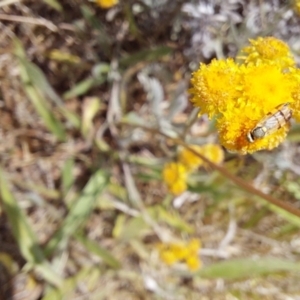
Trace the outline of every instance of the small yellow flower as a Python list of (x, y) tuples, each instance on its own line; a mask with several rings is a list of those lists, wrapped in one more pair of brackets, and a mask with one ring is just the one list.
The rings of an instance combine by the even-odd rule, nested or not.
[(269, 112), (275, 107), (280, 104), (288, 102), (293, 102), (291, 91), (295, 85), (295, 81), (288, 74), (282, 73), (280, 66), (274, 65), (263, 64), (256, 66), (248, 66), (243, 75), (241, 91), (242, 95), (240, 102), (244, 102), (245, 106), (249, 105), (253, 106), (251, 110), (259, 111), (263, 109), (263, 114), (267, 114)]
[(200, 259), (196, 256), (191, 256), (186, 259), (186, 263), (188, 267), (191, 271), (195, 271), (199, 269), (201, 267), (201, 263)]
[(185, 262), (189, 269), (193, 271), (199, 269), (201, 265), (201, 261), (198, 254), (201, 247), (201, 242), (197, 239), (193, 239), (186, 243), (182, 242), (163, 244), (165, 243), (159, 244), (158, 248), (160, 255), (161, 260), (165, 262), (168, 265), (172, 265), (178, 262)]
[(191, 239), (188, 244), (188, 248), (190, 253), (197, 254), (199, 250), (201, 247), (201, 241), (199, 239), (193, 238), (195, 239)]
[(292, 55), (288, 46), (284, 42), (273, 37), (266, 37), (264, 38), (260, 37), (255, 40), (250, 40), (250, 46), (247, 46), (242, 49), (241, 52), (247, 55), (244, 61), (245, 64), (251, 64), (251, 63), (256, 65), (261, 63), (265, 63), (280, 66), (282, 70), (295, 66), (295, 61)]
[(178, 195), (185, 191), (187, 188), (187, 183), (186, 183), (188, 172), (187, 168), (181, 163), (171, 162), (172, 163), (167, 163), (164, 167), (162, 174), (163, 180), (166, 184), (168, 188), (174, 195)]
[[(222, 148), (218, 145), (214, 144), (204, 144), (206, 145), (198, 146), (194, 145), (189, 147), (191, 148), (195, 151), (204, 156), (211, 161), (217, 164), (219, 164), (223, 161), (224, 157), (224, 152)], [(194, 170), (201, 166), (206, 166), (205, 162), (198, 156), (193, 153), (189, 150), (189, 149), (185, 148), (180, 151), (179, 156), (179, 162), (180, 162), (184, 165), (185, 165), (188, 170)]]
[[(222, 148), (219, 145), (215, 144), (207, 144), (202, 146), (202, 155), (206, 157), (207, 159), (216, 164), (219, 164), (223, 162), (224, 158), (224, 152)], [(203, 162), (203, 165), (206, 166), (206, 164), (207, 163)]]
[(295, 63), (287, 45), (281, 41), (270, 37), (250, 41), (252, 45), (243, 49), (247, 56), (242, 59), (242, 64), (235, 63), (232, 59), (213, 61), (207, 66), (201, 64), (199, 70), (193, 73), (191, 81), (192, 85), (191, 91), (193, 104), (201, 108), (201, 113), (207, 113), (210, 118), (215, 117), (217, 121), (216, 125), (219, 133), (221, 144), (230, 150), (245, 154), (264, 149), (270, 150), (279, 145), (285, 138), (289, 128), (288, 124), (278, 126), (277, 130), (266, 132), (265, 136), (249, 141), (248, 135), (264, 117), (271, 114), (275, 108), (287, 102), (296, 120), (300, 120), (300, 71), (295, 68)]
[(172, 250), (166, 250), (168, 249), (164, 250), (163, 250), (160, 255), (162, 260), (168, 265), (172, 265), (178, 261), (178, 259), (175, 254), (175, 253), (172, 252)]
[[(186, 166), (186, 167), (188, 170), (192, 170), (197, 169), (201, 164), (202, 166), (202, 159), (198, 156), (193, 153), (188, 149), (187, 148), (183, 148), (180, 152), (178, 158), (179, 162)], [(202, 153), (202, 149), (201, 146), (194, 145), (189, 147), (193, 149), (193, 150), (199, 153)]]
[(193, 104), (201, 108), (201, 114), (208, 114), (210, 118), (217, 113), (227, 109), (227, 99), (234, 99), (238, 97), (238, 88), (240, 81), (240, 68), (231, 58), (226, 60), (212, 60), (211, 65), (200, 64), (200, 68), (194, 72), (191, 81), (192, 88), (190, 90)]
[(248, 65), (244, 72), (243, 80), (241, 82), (241, 97), (236, 102), (236, 106), (231, 108), (217, 119), (217, 126), (219, 130), (219, 135), (221, 143), (228, 149), (232, 151), (237, 151), (243, 154), (252, 152), (263, 149), (272, 149), (280, 144), (286, 136), (288, 130), (288, 126), (284, 126), (278, 130), (273, 134), (267, 136), (252, 143), (247, 140), (247, 133), (252, 130), (259, 121), (276, 107), (281, 104), (294, 102), (291, 91), (293, 91), (297, 85), (295, 78), (281, 72), (279, 67), (275, 65), (266, 65), (262, 64), (257, 66), (252, 65)]
[(293, 8), (295, 12), (299, 15), (300, 15), (300, 1), (298, 0), (294, 0), (293, 3)]
[(295, 80), (297, 82), (292, 93), (292, 96), (294, 100), (294, 102), (290, 104), (290, 106), (293, 112), (293, 117), (296, 121), (300, 122), (300, 71), (299, 69), (295, 69), (291, 71), (291, 75)]
[(185, 244), (181, 243), (175, 243), (170, 245), (170, 251), (172, 251), (176, 257), (178, 261), (183, 260), (188, 256), (188, 249)]
[(117, 0), (96, 0), (96, 2), (95, 0), (96, 4), (102, 8), (107, 9), (119, 3), (119, 1)]

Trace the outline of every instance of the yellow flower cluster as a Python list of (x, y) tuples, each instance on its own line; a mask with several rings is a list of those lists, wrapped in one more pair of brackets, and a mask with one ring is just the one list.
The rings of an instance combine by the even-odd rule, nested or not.
[(300, 1), (298, 0), (294, 0), (293, 3), (293, 8), (298, 15), (300, 15)]
[[(224, 153), (222, 149), (219, 145), (213, 144), (206, 144), (202, 146), (191, 146), (190, 148), (206, 157), (209, 160), (215, 163), (215, 164), (219, 164), (223, 161), (224, 157)], [(187, 170), (192, 171), (202, 166), (207, 167), (205, 162), (198, 156), (193, 153), (189, 150), (189, 149), (185, 148), (180, 151), (178, 160), (184, 165), (185, 165)]]
[(119, 3), (119, 1), (117, 0), (96, 0), (96, 2), (95, 0), (96, 4), (102, 8), (107, 9)]
[[(162, 174), (163, 180), (166, 184), (171, 193), (175, 195), (179, 195), (187, 189), (187, 183), (188, 175), (197, 168), (202, 166), (206, 167), (205, 162), (201, 158), (190, 151), (189, 149), (183, 148), (179, 153), (177, 162), (172, 162), (165, 164)], [(224, 153), (222, 149), (219, 145), (211, 144), (205, 144), (207, 145), (199, 146), (195, 145), (190, 147), (190, 148), (206, 157), (206, 158), (215, 163), (218, 164), (222, 162), (224, 158)]]
[[(239, 64), (230, 58), (225, 60), (213, 60), (209, 65), (201, 64), (199, 69), (192, 74), (191, 82), (192, 86), (190, 90), (193, 104), (201, 109), (201, 113), (206, 114), (211, 118), (215, 117), (217, 121), (217, 127), (221, 142), (227, 149), (244, 154), (264, 149), (272, 149), (282, 142), (286, 135), (289, 128), (289, 114), (284, 115), (279, 111), (282, 105), (287, 104), (286, 108), (292, 112), (294, 118), (300, 120), (300, 71), (295, 66), (295, 62), (287, 45), (283, 42), (272, 37), (250, 40), (251, 45), (242, 49), (243, 56), (239, 57)], [(254, 130), (260, 130), (260, 137)]]
[(179, 195), (187, 189), (187, 184), (186, 182), (188, 173), (186, 167), (182, 164), (178, 162), (171, 162), (164, 165), (162, 176), (164, 181), (168, 187), (169, 191), (175, 195)]
[(199, 239), (192, 239), (187, 243), (182, 242), (166, 244), (163, 243), (158, 246), (159, 251), (161, 260), (165, 262), (168, 265), (172, 265), (178, 262), (184, 262), (190, 270), (195, 271), (201, 267), (201, 261), (198, 254), (201, 247), (201, 243)]

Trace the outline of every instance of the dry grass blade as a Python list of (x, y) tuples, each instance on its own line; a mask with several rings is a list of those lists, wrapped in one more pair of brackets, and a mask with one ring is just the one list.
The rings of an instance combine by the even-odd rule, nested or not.
[(78, 199), (74, 202), (62, 224), (59, 229), (56, 233), (48, 243), (45, 250), (47, 255), (49, 255), (58, 248), (64, 248), (68, 240), (78, 229), (85, 222), (92, 210), (94, 206), (96, 200), (106, 187), (108, 182), (108, 177), (106, 173), (101, 170), (93, 175), (87, 183)]
[(4, 179), (4, 175), (0, 170), (0, 178), (1, 196), (4, 209), (8, 217), (9, 222), (11, 226), (13, 234), (18, 244), (23, 257), (25, 258), (27, 262), (31, 264), (35, 270), (39, 272), (45, 280), (52, 284), (56, 286), (61, 286), (61, 279), (57, 273), (53, 270), (48, 262), (45, 257), (42, 250), (37, 243), (37, 239), (25, 215), (22, 210), (19, 206), (17, 201), (12, 194), (9, 189), (8, 184), (5, 178)]
[(10, 5), (17, 2), (20, 2), (20, 0), (2, 0), (0, 3), (0, 7), (2, 7)]
[(43, 26), (47, 27), (49, 30), (53, 31), (57, 31), (57, 26), (51, 22), (42, 18), (37, 18), (27, 17), (15, 15), (0, 14), (0, 20), (4, 20), (14, 22), (25, 23)]

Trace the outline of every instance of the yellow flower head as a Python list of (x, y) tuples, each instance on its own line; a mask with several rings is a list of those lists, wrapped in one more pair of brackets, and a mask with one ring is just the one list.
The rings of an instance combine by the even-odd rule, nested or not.
[(186, 263), (188, 267), (191, 271), (195, 271), (199, 269), (200, 268), (202, 264), (198, 257), (194, 256), (191, 256), (186, 259)]
[(212, 117), (213, 115), (226, 109), (227, 105), (226, 104), (227, 99), (236, 98), (238, 95), (238, 88), (240, 80), (240, 68), (231, 58), (226, 60), (213, 60), (210, 65), (201, 64), (199, 69), (194, 73), (191, 79), (191, 83), (192, 87), (190, 91), (194, 105), (201, 108), (201, 113), (205, 113)]
[(294, 101), (294, 102), (290, 104), (290, 106), (293, 112), (293, 117), (296, 121), (300, 122), (300, 70), (298, 69), (293, 69), (291, 72), (291, 76), (295, 79), (296, 83), (294, 89), (292, 93)]
[(96, 4), (102, 8), (107, 9), (119, 3), (119, 1), (117, 0), (95, 0)]
[[(202, 155), (206, 157), (207, 159), (216, 164), (219, 164), (223, 162), (224, 158), (224, 152), (222, 148), (219, 145), (215, 144), (205, 144), (207, 145), (203, 145), (201, 150)], [(205, 167), (206, 165), (206, 164), (203, 160), (202, 162)]]
[(184, 242), (169, 243), (165, 244), (166, 243), (159, 244), (158, 248), (160, 255), (161, 260), (167, 264), (172, 265), (177, 262), (182, 262), (186, 263), (189, 269), (193, 271), (199, 269), (201, 265), (201, 262), (198, 253), (201, 247), (201, 242), (197, 239), (193, 239), (188, 242), (184, 243)]
[(300, 15), (300, 1), (298, 0), (294, 0), (293, 3), (293, 8), (295, 12), (299, 15)]
[(180, 163), (172, 162), (165, 164), (162, 174), (163, 176), (163, 181), (165, 182), (168, 187), (168, 188), (174, 195), (178, 195), (185, 191), (187, 189), (187, 185), (186, 181), (187, 179), (188, 171), (184, 165)]
[[(217, 164), (219, 164), (223, 161), (224, 157), (224, 153), (222, 148), (218, 145), (214, 144), (206, 144), (201, 146), (195, 145), (188, 147), (200, 154), (201, 154), (211, 161)], [(187, 148), (183, 148), (180, 152), (179, 155), (179, 159), (178, 157), (179, 162), (183, 164), (187, 169), (191, 171), (196, 169), (201, 166), (206, 166), (205, 162), (198, 156), (193, 153)]]
[[(205, 144), (207, 145), (197, 146), (191, 146), (189, 147), (206, 157), (208, 159), (216, 164), (220, 164), (224, 159), (224, 152), (222, 148), (218, 145), (212, 144)], [(189, 150), (189, 149), (185, 148), (180, 151), (179, 156), (179, 161), (184, 165), (185, 165), (188, 170), (194, 170), (202, 166), (206, 166), (205, 162), (198, 156), (193, 153)]]
[(168, 265), (172, 265), (178, 261), (178, 259), (173, 251), (169, 249), (165, 249), (161, 251), (160, 256), (162, 261)]
[[(180, 152), (178, 158), (179, 162), (186, 166), (186, 167), (188, 170), (192, 170), (197, 169), (201, 164), (202, 166), (202, 159), (198, 156), (193, 153), (188, 149), (187, 148), (183, 148)], [(193, 150), (199, 153), (202, 153), (202, 149), (201, 146), (194, 145), (189, 147), (193, 149)]]
[(259, 64), (261, 63), (274, 64), (281, 67), (282, 70), (295, 66), (295, 61), (292, 55), (288, 46), (284, 42), (273, 37), (266, 37), (264, 38), (260, 37), (255, 40), (250, 40), (250, 46), (247, 46), (242, 49), (241, 52), (247, 55), (244, 61), (245, 64)]
[[(277, 146), (283, 141), (289, 128), (288, 123), (290, 116), (290, 111), (299, 118), (300, 98), (300, 74), (298, 70), (293, 68), (294, 62), (286, 44), (273, 38), (260, 38), (255, 41), (251, 41), (251, 46), (244, 48), (244, 52), (248, 54), (244, 64), (239, 65), (230, 59), (223, 61), (213, 61), (211, 65), (205, 66), (205, 72), (201, 72), (202, 64), (199, 70), (193, 73), (191, 82), (193, 86), (191, 90), (194, 105), (200, 107), (202, 112), (217, 119), (217, 128), (219, 132), (220, 141), (227, 149), (245, 154), (264, 149), (272, 149)], [(228, 77), (237, 79), (234, 86), (228, 84)], [(283, 106), (288, 111), (283, 118), (280, 110)], [(218, 80), (217, 73), (217, 64), (219, 64), (221, 72)], [(214, 87), (209, 83), (213, 77), (216, 83)], [(222, 86), (218, 81), (225, 79), (226, 84)], [(224, 65), (228, 66), (226, 76), (224, 76)], [(224, 96), (216, 100), (216, 93)], [(223, 90), (216, 92), (216, 88), (222, 88)], [(230, 75), (229, 67), (232, 67), (232, 74)], [(260, 130), (260, 135), (256, 134)]]

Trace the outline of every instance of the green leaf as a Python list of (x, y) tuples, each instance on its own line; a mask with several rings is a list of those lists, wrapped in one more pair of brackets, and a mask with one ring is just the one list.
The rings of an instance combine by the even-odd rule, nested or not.
[(47, 255), (50, 255), (57, 248), (64, 248), (66, 245), (69, 238), (82, 226), (89, 216), (94, 207), (94, 205), (100, 195), (106, 187), (108, 183), (108, 177), (106, 173), (101, 170), (99, 170), (92, 176), (84, 188), (81, 194), (77, 200), (75, 200), (63, 222), (59, 229), (48, 243), (45, 250)]
[(95, 84), (95, 79), (91, 77), (88, 78), (83, 80), (78, 83), (71, 89), (65, 93), (64, 93), (63, 97), (65, 100), (86, 94)]
[(16, 178), (11, 178), (11, 182), (15, 185), (22, 189), (27, 190), (31, 192), (36, 193), (48, 199), (56, 200), (60, 199), (61, 196), (59, 191), (54, 189), (50, 189), (42, 185), (39, 185), (33, 182), (28, 181), (20, 180)]
[(72, 186), (75, 180), (74, 176), (73, 175), (74, 164), (74, 160), (73, 158), (69, 158), (65, 163), (62, 172), (62, 190), (64, 195), (67, 193)]
[[(118, 238), (124, 241), (129, 241), (137, 238), (141, 238), (148, 234), (150, 230), (150, 225), (146, 223), (142, 216), (138, 216), (140, 217), (130, 218), (129, 220), (125, 220), (123, 228), (119, 228), (120, 230)], [(114, 229), (114, 232), (118, 231)]]
[(43, 1), (54, 9), (60, 12), (64, 11), (63, 10), (62, 6), (60, 4), (57, 0), (43, 0)]
[(83, 244), (90, 253), (93, 253), (100, 257), (104, 262), (113, 268), (115, 268), (116, 269), (121, 267), (121, 263), (112, 255), (107, 250), (103, 248), (95, 242), (87, 238), (81, 234), (76, 234), (75, 237), (79, 242)]
[(231, 260), (220, 262), (204, 268), (197, 272), (196, 271), (196, 275), (204, 278), (208, 278), (212, 279), (216, 278), (231, 279), (239, 279), (257, 276), (276, 272), (289, 271), (300, 271), (300, 264), (290, 261), (269, 257), (264, 258), (256, 259), (239, 259)]
[(101, 101), (98, 97), (90, 97), (86, 99), (85, 99), (84, 103), (82, 107), (82, 115), (81, 130), (82, 134), (85, 138), (90, 136), (90, 132), (92, 131), (94, 127), (93, 120), (99, 111), (102, 106), (103, 108)]
[(101, 50), (106, 56), (110, 56), (111, 54), (111, 46), (113, 42), (113, 37), (108, 35), (106, 31), (105, 32), (105, 27), (104, 25), (91, 9), (86, 5), (82, 5), (80, 6), (81, 12), (84, 18), (91, 27), (97, 31), (97, 39), (100, 46), (101, 44)]
[(193, 227), (188, 224), (178, 215), (176, 211), (168, 211), (163, 207), (158, 205), (149, 209), (149, 213), (152, 215), (157, 213), (157, 221), (164, 222), (174, 228), (178, 229), (183, 232), (189, 233), (193, 233), (194, 231)]
[(95, 65), (92, 70), (92, 75), (85, 79), (79, 82), (73, 87), (68, 91), (64, 93), (63, 98), (66, 100), (86, 94), (90, 89), (101, 84), (106, 81), (108, 73), (110, 70), (110, 65), (109, 65), (105, 63), (100, 63), (96, 65)]
[(75, 114), (71, 112), (64, 106), (64, 102), (58, 95), (52, 87), (48, 81), (45, 75), (39, 67), (32, 63), (27, 59), (26, 54), (20, 41), (15, 38), (15, 54), (18, 58), (19, 62), (21, 79), (22, 79), (25, 91), (32, 102), (37, 111), (41, 116), (45, 123), (48, 128), (62, 139), (65, 140), (65, 135), (63, 126), (58, 119), (56, 119), (50, 108), (48, 103), (45, 99), (50, 99), (58, 108), (65, 118), (77, 128), (79, 128), (80, 124), (80, 119)]
[(26, 216), (22, 210), (19, 206), (17, 201), (12, 194), (9, 189), (8, 184), (1, 170), (0, 171), (0, 190), (4, 211), (6, 212), (12, 231), (17, 243), (21, 253), (25, 260), (33, 266), (35, 270), (39, 272), (44, 279), (50, 283), (56, 286), (60, 286), (62, 281), (59, 275), (52, 269), (50, 264), (46, 259), (41, 248), (40, 247), (37, 242), (37, 238), (28, 221)]
[(98, 267), (92, 266), (90, 267), (84, 267), (77, 271), (74, 276), (69, 277), (64, 280), (62, 287), (58, 289), (51, 286), (46, 287), (44, 291), (44, 295), (42, 300), (53, 300), (72, 299), (76, 299), (75, 293), (79, 284), (83, 284), (88, 287), (88, 285), (96, 279), (99, 283), (101, 272)]
[(291, 213), (286, 210), (281, 208), (276, 205), (270, 203), (262, 199), (258, 198), (257, 200), (262, 203), (263, 203), (265, 207), (272, 211), (276, 213), (281, 217), (290, 223), (298, 227), (300, 227), (300, 218), (297, 216)]
[(120, 60), (120, 65), (123, 67), (127, 67), (135, 64), (142, 61), (156, 61), (164, 56), (172, 54), (173, 49), (167, 46), (159, 46), (157, 47), (152, 49), (148, 49), (142, 50), (132, 55), (130, 55)]

